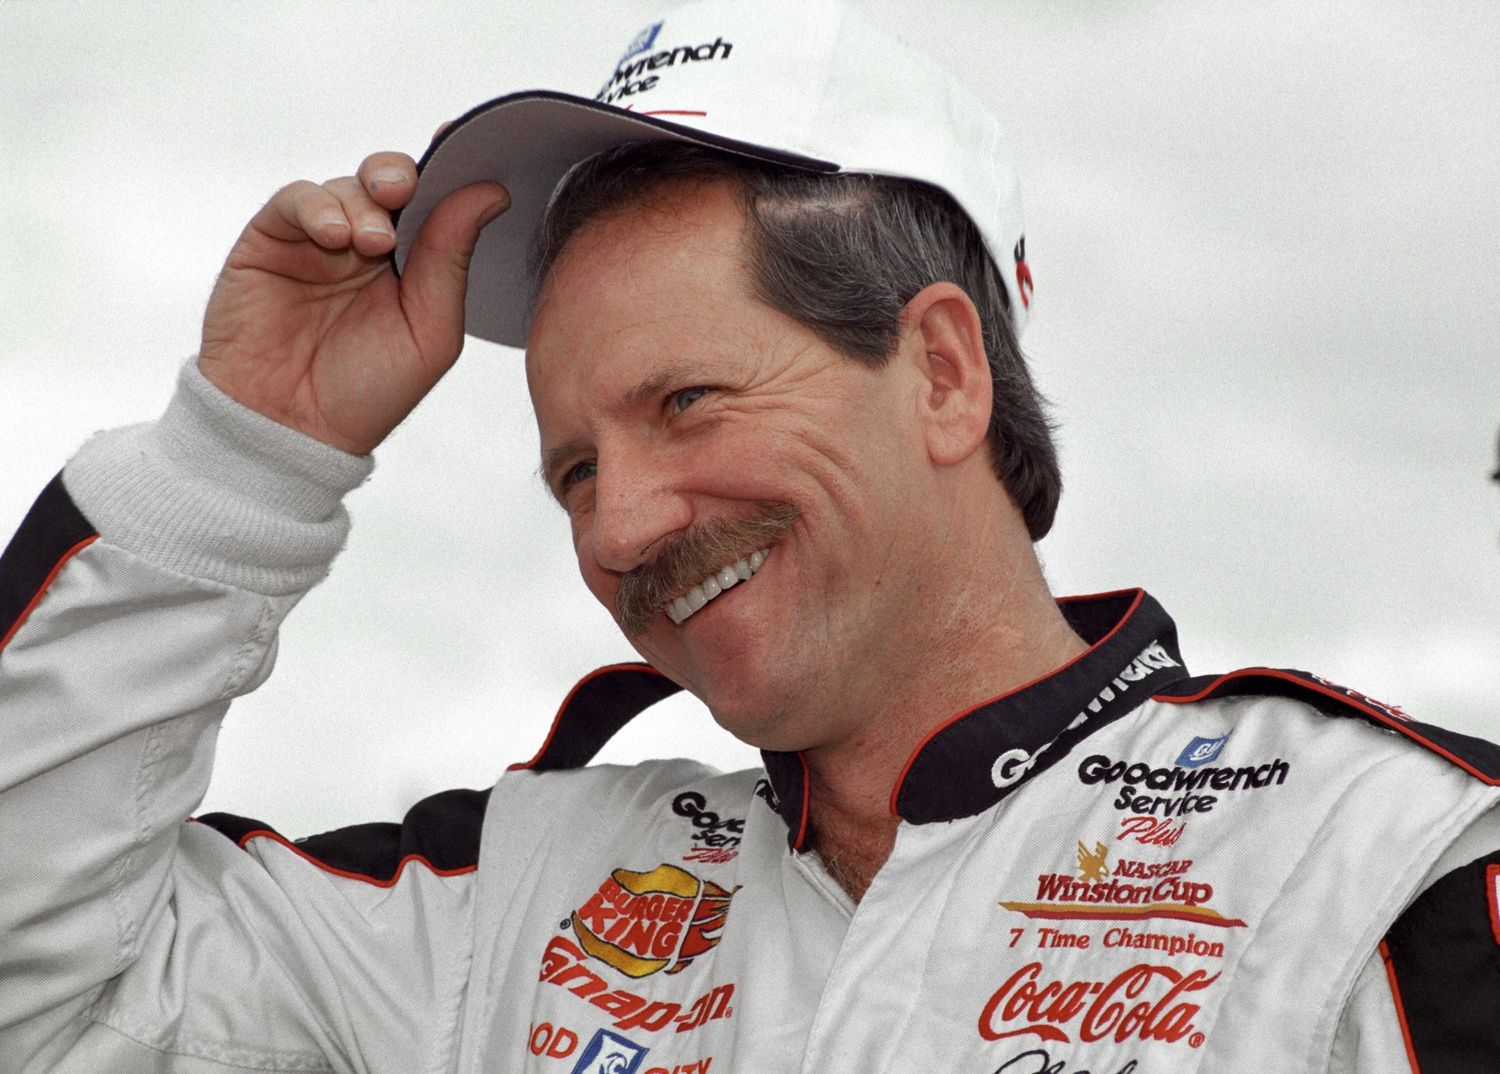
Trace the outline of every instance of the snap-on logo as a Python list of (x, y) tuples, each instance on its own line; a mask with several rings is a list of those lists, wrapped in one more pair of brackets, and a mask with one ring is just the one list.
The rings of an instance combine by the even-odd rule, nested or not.
[(671, 1029), (680, 1034), (695, 1030), (710, 1022), (733, 1017), (734, 983), (718, 984), (689, 1003), (651, 999), (623, 988), (610, 988), (609, 983), (589, 968), (590, 956), (564, 934), (553, 936), (543, 955), (539, 976), (540, 981), (560, 988), (607, 1014), (616, 1028), (626, 1033), (637, 1031), (659, 1033)]
[(734, 893), (674, 866), (665, 863), (645, 873), (617, 868), (570, 918), (571, 925), (585, 953), (634, 979), (665, 971), (672, 975), (686, 968), (694, 959), (718, 945)]

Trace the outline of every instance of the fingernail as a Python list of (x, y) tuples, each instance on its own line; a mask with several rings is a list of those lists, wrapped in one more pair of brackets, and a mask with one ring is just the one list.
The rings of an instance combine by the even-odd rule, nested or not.
[(487, 225), (505, 211), (509, 206), (509, 198), (503, 198), (496, 202), (481, 215), (479, 222), (481, 228)]
[(399, 169), (384, 169), (374, 173), (371, 183), (372, 189), (381, 185), (391, 185), (404, 184), (408, 179), (407, 173)]
[(385, 237), (394, 237), (394, 233), (389, 227), (381, 225), (362, 225), (360, 229), (362, 233), (384, 236)]

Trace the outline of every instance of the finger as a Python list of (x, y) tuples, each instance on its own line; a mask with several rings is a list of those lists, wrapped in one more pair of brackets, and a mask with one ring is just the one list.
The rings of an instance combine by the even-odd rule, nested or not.
[(288, 185), (276, 193), (251, 220), (250, 226), (274, 239), (293, 242), (311, 240), (325, 249), (340, 250), (349, 246), (352, 228), (337, 198), (324, 188), (304, 179)]
[(435, 143), (453, 126), (455, 121), (446, 121), (439, 124), (431, 137), (430, 141)]
[(462, 344), (465, 291), (469, 264), (482, 227), (509, 207), (509, 196), (504, 187), (492, 181), (468, 185), (443, 199), (429, 215), (411, 248), (401, 280), (403, 308), (422, 353), (457, 353)]
[(371, 199), (387, 210), (393, 210), (404, 206), (410, 198), (415, 188), (417, 174), (414, 160), (404, 153), (390, 152), (379, 152), (366, 157), (355, 174)]
[(388, 212), (371, 198), (360, 180), (352, 176), (345, 176), (326, 182), (323, 188), (337, 198), (343, 212), (353, 229), (352, 243), (356, 252), (369, 257), (377, 257), (388, 253), (395, 245), (395, 232)]

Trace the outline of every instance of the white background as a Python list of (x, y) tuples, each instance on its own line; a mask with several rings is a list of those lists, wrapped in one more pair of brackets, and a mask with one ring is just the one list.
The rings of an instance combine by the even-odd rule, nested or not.
[[(1310, 668), (1440, 723), (1494, 737), (1500, 730), (1500, 489), (1489, 482), (1500, 415), (1500, 210), (1500, 9), (1492, 3), (922, 3), (870, 3), (875, 19), (950, 64), (1003, 117), (1021, 151), (1036, 299), (1024, 344), (1057, 411), (1067, 484), (1057, 528), (1041, 551), (1059, 593), (1145, 585), (1176, 615), (1190, 667), (1201, 673), (1256, 663)], [(34, 495), (90, 431), (156, 415), (196, 341), (201, 310), (225, 251), (261, 202), (287, 180), (347, 173), (372, 149), (422, 150), (436, 124), (504, 91), (550, 83), (579, 56), (612, 58), (656, 4), (58, 4), (21, 0), (0, 8), (0, 530), (12, 530)], [(414, 798), (449, 785), (487, 786), (505, 764), (531, 755), (570, 683), (596, 665), (633, 655), (575, 577), (564, 521), (535, 476), (536, 443), (517, 353), (472, 341), (460, 366), (379, 453), (376, 478), (352, 498), (355, 532), (333, 575), (290, 619), (273, 681), (231, 712), (206, 806), (260, 817), (295, 835), (365, 819), (395, 819)], [(691, 704), (668, 704), (609, 746), (609, 760), (683, 753), (738, 767), (754, 759)], [(608, 74), (592, 61), (584, 86)]]

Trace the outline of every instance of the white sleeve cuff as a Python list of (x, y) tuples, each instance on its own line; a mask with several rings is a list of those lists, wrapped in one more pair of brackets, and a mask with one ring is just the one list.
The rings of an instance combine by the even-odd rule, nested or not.
[(95, 434), (64, 469), (64, 482), (75, 503), (107, 541), (171, 570), (272, 596), (304, 591), (322, 579), (347, 537), (350, 522), (341, 500), (372, 473), (373, 459), (348, 454), (299, 433), (235, 402), (203, 377), (194, 358), (182, 368), (174, 398), (158, 421)]

